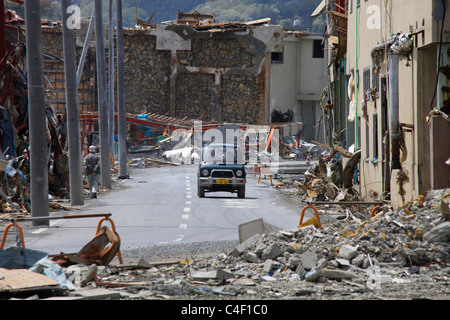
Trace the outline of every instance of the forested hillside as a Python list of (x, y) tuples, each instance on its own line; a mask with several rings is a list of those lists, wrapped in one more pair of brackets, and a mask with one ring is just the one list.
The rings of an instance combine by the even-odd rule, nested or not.
[[(216, 22), (225, 21), (246, 21), (264, 18), (271, 18), (271, 24), (280, 24), (286, 28), (292, 28), (295, 20), (297, 28), (308, 29), (314, 32), (323, 32), (325, 24), (323, 16), (313, 19), (310, 17), (312, 13), (322, 0), (199, 0), (183, 1), (179, 0), (122, 0), (123, 4), (123, 16), (124, 26), (131, 27), (135, 25), (136, 21), (136, 10), (139, 19), (146, 21), (155, 13), (151, 23), (159, 23), (170, 20), (175, 20), (177, 15), (177, 10), (184, 12), (191, 12), (195, 10), (201, 13), (215, 14)], [(56, 0), (41, 0), (41, 12), (42, 18), (54, 21), (60, 20), (60, 1)], [(94, 4), (94, 0), (72, 0), (72, 3), (81, 7), (81, 16), (88, 17), (91, 15)], [(6, 3), (6, 8), (15, 10), (24, 18), (23, 6), (7, 0)], [(104, 12), (104, 21), (108, 21), (108, 16), (109, 0), (103, 0)]]

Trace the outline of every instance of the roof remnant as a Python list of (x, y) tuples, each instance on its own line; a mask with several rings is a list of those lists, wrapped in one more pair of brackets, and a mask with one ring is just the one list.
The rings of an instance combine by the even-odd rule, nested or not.
[(244, 30), (249, 26), (262, 25), (270, 23), (271, 19), (269, 18), (264, 18), (266, 19), (262, 19), (246, 22), (228, 22), (214, 23), (206, 25), (199, 25), (193, 26), (193, 30), (194, 29), (198, 31), (219, 32), (230, 31), (240, 31)]
[(178, 10), (177, 17), (177, 24), (184, 24), (192, 26), (210, 24), (215, 23), (215, 16), (211, 14), (202, 14), (196, 11), (195, 11), (191, 13), (184, 13)]

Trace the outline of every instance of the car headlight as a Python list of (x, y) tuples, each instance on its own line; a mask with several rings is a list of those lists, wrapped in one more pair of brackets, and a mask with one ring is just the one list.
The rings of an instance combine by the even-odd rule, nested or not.
[(237, 170), (236, 172), (236, 176), (239, 177), (241, 177), (243, 175), (243, 171), (241, 170)]
[(209, 176), (209, 170), (205, 169), (203, 170), (202, 171), (202, 175), (205, 176)]

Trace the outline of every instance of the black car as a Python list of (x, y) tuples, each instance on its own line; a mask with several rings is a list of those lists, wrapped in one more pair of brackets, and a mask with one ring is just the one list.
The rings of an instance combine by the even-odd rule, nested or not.
[(224, 191), (233, 193), (236, 192), (239, 198), (245, 198), (245, 194), (246, 174), (244, 164), (245, 165), (243, 151), (239, 147), (229, 144), (211, 144), (206, 146), (202, 150), (202, 157), (198, 172), (198, 195), (201, 199), (205, 196), (205, 192), (209, 192)]

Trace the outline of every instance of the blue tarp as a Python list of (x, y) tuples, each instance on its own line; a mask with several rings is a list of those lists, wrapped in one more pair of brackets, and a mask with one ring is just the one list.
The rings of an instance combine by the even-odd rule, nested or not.
[(7, 269), (20, 269), (24, 268), (27, 269), (33, 266), (35, 263), (48, 255), (47, 253), (41, 251), (30, 249), (15, 247), (11, 247), (4, 250), (0, 248), (0, 267)]
[[(151, 128), (150, 126), (141, 124), (140, 127), (141, 130), (145, 136), (151, 136), (155, 133), (154, 132), (150, 130), (152, 130), (152, 126)], [(140, 119), (149, 119), (149, 116), (146, 114), (142, 114), (144, 115), (137, 115), (137, 118)]]

